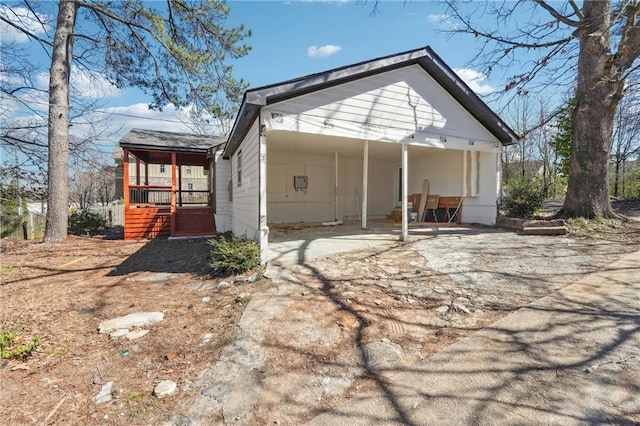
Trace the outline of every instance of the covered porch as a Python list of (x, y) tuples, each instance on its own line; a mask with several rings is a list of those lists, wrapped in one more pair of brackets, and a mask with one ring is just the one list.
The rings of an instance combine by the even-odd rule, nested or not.
[(119, 142), (123, 152), (123, 193), (125, 217), (124, 238), (129, 240), (143, 238), (172, 237), (212, 236), (216, 234), (214, 184), (213, 164), (209, 154), (209, 148), (216, 145), (217, 139), (192, 135), (134, 129)]

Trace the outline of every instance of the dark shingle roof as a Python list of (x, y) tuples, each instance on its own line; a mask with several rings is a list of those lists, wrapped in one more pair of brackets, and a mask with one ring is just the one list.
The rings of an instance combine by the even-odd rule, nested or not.
[(274, 84), (253, 89), (246, 91), (223, 156), (227, 158), (234, 153), (257, 116), (262, 106), (293, 98), (301, 95), (414, 64), (418, 64), (430, 75), (455, 99), (505, 146), (518, 142), (519, 136), (491, 110), (431, 48), (426, 47), (351, 65)]
[(214, 146), (219, 145), (225, 142), (224, 138), (183, 133), (168, 132), (142, 129), (133, 129), (119, 140), (119, 144), (122, 148), (137, 149), (143, 149), (167, 151), (174, 151), (200, 153), (205, 153)]

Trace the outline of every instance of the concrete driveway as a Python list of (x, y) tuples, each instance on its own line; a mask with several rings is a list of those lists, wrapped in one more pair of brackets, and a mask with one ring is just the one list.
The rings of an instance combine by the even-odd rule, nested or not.
[(559, 291), (537, 301), (447, 348), (423, 362), (393, 376), (385, 392), (378, 391), (359, 396), (307, 423), (311, 425), (351, 425), (510, 424), (640, 424), (640, 263), (640, 252), (635, 252)]
[[(601, 240), (577, 240), (571, 237), (525, 236), (488, 227), (442, 226), (412, 226), (409, 243), (398, 242), (399, 228), (380, 221), (364, 233), (356, 223), (333, 228), (295, 225), (270, 229), (271, 260), (267, 272), (272, 284), (267, 291), (253, 293), (240, 321), (238, 337), (224, 351), (214, 368), (201, 381), (204, 387), (185, 424), (209, 424), (219, 422), (239, 424), (311, 424), (443, 424), (548, 423), (565, 424), (637, 422), (640, 367), (637, 357), (640, 321), (640, 279), (638, 254), (632, 246)], [(367, 356), (369, 344), (384, 341), (401, 353), (397, 363), (380, 369)], [(428, 353), (428, 349), (451, 333), (466, 337)], [(358, 377), (366, 377), (372, 392), (358, 391)], [(448, 310), (455, 303), (465, 304), (455, 312)]]

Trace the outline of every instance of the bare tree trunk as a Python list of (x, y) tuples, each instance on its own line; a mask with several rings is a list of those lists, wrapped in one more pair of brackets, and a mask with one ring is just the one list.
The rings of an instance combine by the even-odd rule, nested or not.
[(578, 64), (577, 104), (574, 126), (569, 171), (568, 191), (561, 214), (574, 217), (610, 217), (614, 216), (610, 206), (608, 179), (608, 162), (612, 141), (614, 118), (617, 106), (622, 96), (623, 84), (616, 74), (618, 70), (611, 59), (610, 48), (610, 25), (611, 1), (589, 1), (584, 3), (583, 11), (585, 18), (583, 25), (577, 32), (581, 41)]
[(68, 167), (69, 149), (69, 82), (71, 69), (73, 34), (77, 11), (77, 6), (74, 0), (60, 0), (53, 46), (50, 74), (49, 92), (48, 169), (48, 205), (44, 241), (49, 242), (61, 241), (67, 238), (67, 225), (69, 206)]

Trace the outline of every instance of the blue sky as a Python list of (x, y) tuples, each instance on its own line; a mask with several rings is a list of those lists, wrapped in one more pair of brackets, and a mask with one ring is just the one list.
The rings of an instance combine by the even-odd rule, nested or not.
[[(233, 62), (236, 77), (245, 79), (251, 87), (256, 87), (429, 45), (479, 94), (485, 94), (505, 85), (503, 81), (486, 79), (474, 69), (468, 68), (468, 63), (474, 56), (477, 46), (472, 40), (457, 36), (452, 38), (444, 31), (451, 25), (444, 15), (443, 6), (437, 2), (417, 1), (385, 1), (378, 3), (378, 14), (372, 15), (373, 1), (361, 2), (339, 1), (230, 1), (230, 25), (243, 24), (252, 31), (252, 37), (246, 41), (253, 48), (247, 56)], [(175, 131), (190, 131), (180, 121), (179, 114), (170, 105), (162, 112), (148, 110), (147, 104), (152, 100), (136, 89), (118, 90), (99, 77), (76, 74), (71, 82), (79, 94), (86, 97), (101, 99), (103, 104), (101, 110), (116, 113), (107, 117), (119, 130), (102, 144), (104, 152), (109, 152), (116, 140), (133, 127)], [(48, 81), (46, 66), (37, 81), (45, 88)], [(19, 35), (11, 34), (5, 26), (2, 30), (4, 39), (19, 38)], [(53, 20), (56, 9), (52, 3), (45, 3), (49, 8)], [(73, 131), (80, 132), (87, 130), (81, 126), (74, 126)], [(34, 54), (38, 55), (41, 49), (33, 49)]]

